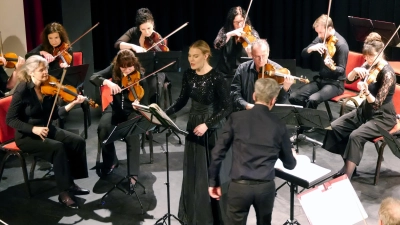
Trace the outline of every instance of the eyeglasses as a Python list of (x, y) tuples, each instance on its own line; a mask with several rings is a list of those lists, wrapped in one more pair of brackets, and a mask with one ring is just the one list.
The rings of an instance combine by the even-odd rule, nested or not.
[(234, 24), (240, 24), (244, 22), (244, 20), (239, 20), (241, 21), (233, 21)]

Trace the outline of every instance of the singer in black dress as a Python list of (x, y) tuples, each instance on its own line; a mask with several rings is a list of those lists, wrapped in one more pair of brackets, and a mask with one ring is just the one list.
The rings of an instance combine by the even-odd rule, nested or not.
[(224, 119), (230, 111), (230, 104), (228, 91), (222, 74), (211, 67), (208, 62), (211, 52), (207, 43), (201, 40), (195, 42), (189, 49), (189, 61), (191, 68), (186, 71), (183, 75), (181, 92), (177, 100), (166, 111), (167, 115), (174, 114), (183, 108), (191, 98), (192, 101), (186, 130), (190, 133), (185, 140), (183, 174), (182, 189), (179, 207), (178, 217), (187, 224), (220, 224), (220, 207), (217, 202), (208, 195), (208, 176), (207, 171), (210, 160), (210, 151), (214, 147), (217, 133), (215, 130), (221, 127)]

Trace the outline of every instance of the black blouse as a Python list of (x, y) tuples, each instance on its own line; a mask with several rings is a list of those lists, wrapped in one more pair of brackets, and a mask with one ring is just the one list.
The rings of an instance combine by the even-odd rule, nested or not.
[(197, 75), (195, 70), (189, 69), (183, 74), (182, 83), (182, 88), (179, 96), (177, 100), (166, 110), (166, 114), (170, 115), (175, 113), (182, 109), (187, 103), (190, 97), (194, 101), (198, 102), (202, 104), (206, 105), (215, 104), (214, 112), (205, 123), (209, 128), (214, 126), (230, 112), (230, 101), (227, 86), (224, 79), (222, 74), (213, 69), (207, 73), (203, 75)]
[(141, 33), (137, 27), (132, 27), (127, 31), (115, 42), (114, 46), (116, 49), (120, 49), (120, 43), (123, 42), (134, 44), (140, 46), (139, 39), (141, 35)]

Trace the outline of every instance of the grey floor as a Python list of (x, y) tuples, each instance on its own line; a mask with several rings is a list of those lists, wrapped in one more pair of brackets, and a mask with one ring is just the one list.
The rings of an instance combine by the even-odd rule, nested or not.
[[(105, 179), (100, 179), (92, 168), (95, 166), (97, 149), (97, 127), (101, 112), (96, 109), (91, 111), (92, 117), (92, 124), (89, 128), (89, 136), (87, 140), (87, 157), (89, 169), (89, 178), (75, 181), (78, 185), (91, 190), (89, 195), (78, 197), (82, 208), (78, 210), (66, 209), (59, 204), (57, 200), (58, 193), (53, 180), (37, 181), (31, 182), (33, 197), (29, 199), (26, 193), (21, 168), (19, 162), (16, 158), (10, 158), (7, 162), (0, 184), (0, 219), (8, 224), (110, 224), (153, 224), (167, 213), (167, 189), (165, 184), (167, 180), (166, 167), (166, 159), (164, 151), (166, 147), (165, 134), (156, 134), (154, 144), (154, 162), (149, 165), (149, 149), (147, 145), (141, 156), (141, 171), (138, 179), (146, 188), (145, 195), (142, 188), (136, 188), (144, 209), (144, 214), (142, 214), (137, 199), (133, 196), (128, 196), (117, 190), (110, 194), (102, 206), (100, 199), (111, 187), (126, 174), (126, 155), (124, 142), (116, 141), (117, 151), (121, 166), (110, 176)], [(385, 150), (380, 179), (378, 186), (373, 185), (373, 174), (375, 169), (377, 154), (374, 147), (371, 143), (366, 143), (364, 156), (358, 169), (360, 176), (352, 179), (351, 183), (368, 215), (367, 221), (356, 224), (377, 224), (379, 203), (386, 197), (391, 196), (400, 198), (400, 184), (398, 164), (400, 160), (394, 156), (388, 148)], [(174, 136), (170, 136), (169, 141), (171, 214), (177, 215), (182, 177), (183, 144), (178, 144), (178, 139)], [(289, 217), (289, 186), (285, 185), (277, 192), (273, 214), (272, 224), (283, 224)], [(317, 146), (316, 164), (334, 171), (339, 170), (343, 164), (341, 157), (330, 153)], [(82, 111), (74, 108), (66, 123), (66, 128), (82, 132)], [(307, 217), (296, 197), (294, 203), (294, 217), (301, 225), (309, 224)], [(179, 96), (181, 73), (170, 73), (170, 78), (173, 85), (173, 99)], [(185, 129), (189, 105), (178, 113), (176, 119), (177, 125)], [(312, 144), (305, 142), (299, 142), (299, 152), (303, 155), (312, 156)], [(50, 165), (44, 162), (40, 162), (35, 171), (35, 178), (43, 177)], [(307, 135), (322, 142), (324, 134), (323, 129)], [(256, 224), (255, 211), (251, 209), (247, 224)], [(340, 216), (341, 206), (349, 203), (345, 201), (335, 206), (339, 211), (332, 213), (331, 218)], [(313, 73), (308, 70), (297, 68), (297, 75), (303, 74), (311, 78)], [(335, 118), (338, 117), (339, 108), (337, 103), (330, 103)], [(275, 181), (277, 186), (285, 182), (277, 177)], [(28, 169), (32, 162), (32, 158), (27, 157)], [(187, 60), (183, 57), (183, 68), (187, 67)], [(171, 224), (179, 224), (176, 220), (171, 217)], [(318, 109), (325, 110), (323, 103)], [(326, 202), (327, 206), (337, 203)], [(185, 138), (181, 136), (183, 143)], [(297, 83), (294, 88), (299, 87)]]

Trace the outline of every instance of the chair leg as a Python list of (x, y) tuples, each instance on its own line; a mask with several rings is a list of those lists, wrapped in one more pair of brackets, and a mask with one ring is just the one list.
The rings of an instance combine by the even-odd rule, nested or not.
[(153, 162), (153, 132), (151, 131), (150, 130), (148, 135), (149, 139), (149, 147), (150, 151), (149, 149), (150, 153), (150, 164), (154, 163)]
[(1, 180), (5, 164), (5, 163), (11, 154), (11, 152), (7, 151), (6, 150), (6, 154), (4, 156), (0, 165), (0, 183), (1, 181)]
[(333, 119), (333, 118), (329, 104), (329, 102), (328, 101), (324, 101), (324, 103), (326, 107), (327, 112), (329, 117), (329, 120), (332, 121)]
[(89, 120), (90, 115), (90, 111), (89, 111), (90, 109), (88, 103), (84, 102), (85, 103), (81, 103), (81, 107), (83, 111), (84, 117), (84, 138), (87, 139), (88, 135), (88, 131), (87, 133)]
[(28, 195), (29, 198), (31, 198), (31, 193), (29, 181), (28, 176), (26, 165), (25, 158), (20, 154), (22, 153), (16, 153), (16, 154), (20, 160), (22, 168), (24, 180), (25, 182)]
[(168, 84), (168, 90), (169, 102), (169, 106), (173, 105), (172, 104), (172, 85), (170, 81)]
[(385, 149), (386, 144), (387, 143), (383, 142), (380, 147), (379, 149), (377, 163), (375, 173), (374, 181), (374, 185), (377, 185), (379, 179), (381, 164), (383, 157), (384, 147)]

